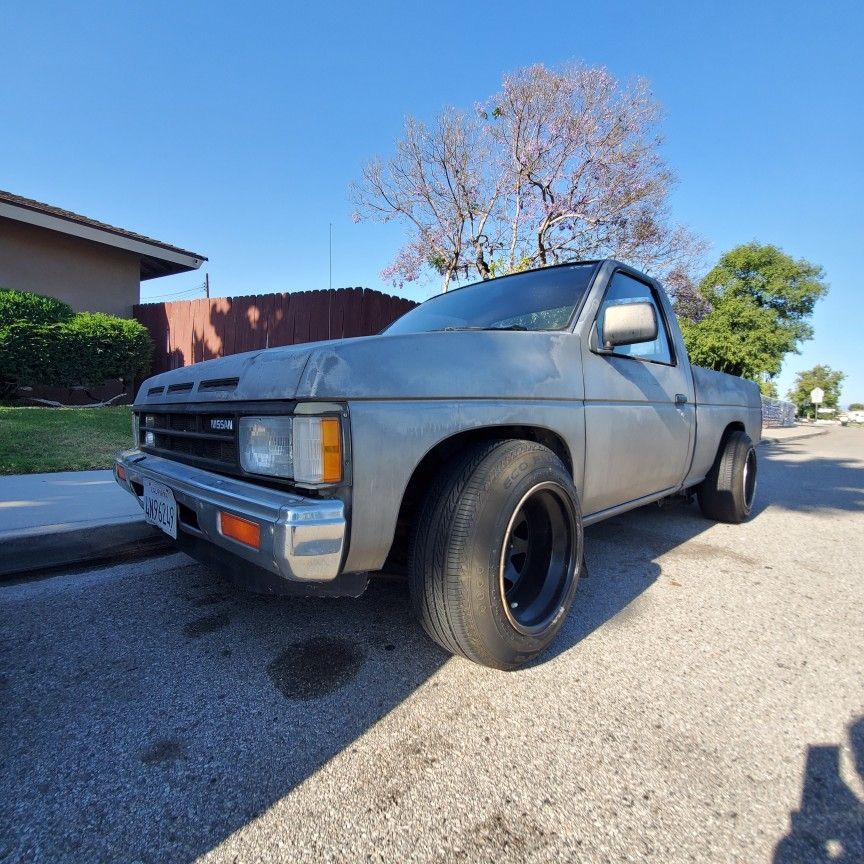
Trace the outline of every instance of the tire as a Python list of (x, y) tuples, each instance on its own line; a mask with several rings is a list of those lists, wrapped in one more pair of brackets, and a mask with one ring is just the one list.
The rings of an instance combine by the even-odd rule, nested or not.
[(445, 650), (483, 665), (511, 671), (531, 661), (550, 645), (569, 614), (583, 564), (583, 533), (578, 499), (567, 469), (552, 451), (537, 443), (520, 440), (504, 440), (475, 445), (437, 479), (422, 505), (412, 536), (409, 557), (411, 599), (414, 612), (427, 634)]
[(757, 471), (756, 449), (746, 432), (736, 430), (731, 432), (726, 438), (709, 473), (697, 491), (700, 508), (707, 518), (727, 523), (738, 524), (746, 520), (751, 514), (756, 491)]

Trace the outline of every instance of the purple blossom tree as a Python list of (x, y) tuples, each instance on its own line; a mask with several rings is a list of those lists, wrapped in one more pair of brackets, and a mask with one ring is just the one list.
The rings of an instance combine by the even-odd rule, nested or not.
[(445, 291), (454, 278), (479, 278), (576, 259), (611, 256), (621, 258), (659, 275), (688, 272), (704, 247), (685, 227), (670, 222), (667, 199), (674, 178), (660, 155), (659, 108), (644, 80), (622, 86), (605, 69), (574, 65), (557, 72), (537, 64), (504, 77), (501, 91), (469, 113), (447, 108), (430, 126), (408, 116), (394, 156), (369, 162), (352, 190), (357, 218), (404, 222), (409, 228), (409, 240), (382, 275), (397, 284), (417, 279), (427, 267), (441, 275)]

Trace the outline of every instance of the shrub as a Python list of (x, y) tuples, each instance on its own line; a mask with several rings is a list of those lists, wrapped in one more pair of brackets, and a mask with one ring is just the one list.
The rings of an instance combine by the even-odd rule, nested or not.
[(72, 347), (76, 349), (78, 369), (75, 376), (84, 384), (98, 384), (110, 379), (122, 378), (128, 381), (148, 371), (152, 352), (152, 343), (147, 329), (136, 320), (124, 319), (102, 313), (79, 313), (68, 322), (59, 326), (68, 330)]
[(137, 321), (118, 318), (101, 313), (78, 313), (67, 320), (56, 323), (41, 324), (24, 321), (12, 324), (0, 331), (0, 376), (18, 383), (37, 384), (52, 386), (96, 386), (108, 380), (120, 378), (129, 381), (146, 371), (149, 365), (152, 346), (147, 329)]
[(36, 294), (29, 292), (6, 289), (0, 289), (0, 331), (14, 323), (27, 322), (33, 324), (51, 324), (69, 320), (75, 314), (69, 305), (55, 298)]

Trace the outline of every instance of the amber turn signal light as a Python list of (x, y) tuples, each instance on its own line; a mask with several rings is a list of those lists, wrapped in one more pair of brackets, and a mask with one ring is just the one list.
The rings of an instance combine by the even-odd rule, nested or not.
[(222, 535), (255, 549), (260, 549), (260, 525), (255, 522), (236, 516), (225, 511), (219, 511), (219, 530)]
[(126, 472), (124, 467), (118, 464), (116, 467), (116, 474), (119, 479), (125, 482), (127, 478)]
[(321, 421), (322, 475), (322, 483), (340, 482), (342, 478), (342, 441), (340, 423), (339, 419), (335, 417), (324, 417)]

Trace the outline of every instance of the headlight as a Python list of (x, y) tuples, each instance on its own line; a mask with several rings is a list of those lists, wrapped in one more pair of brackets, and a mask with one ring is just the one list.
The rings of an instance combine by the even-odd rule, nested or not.
[(239, 422), (239, 442), (240, 462), (243, 469), (251, 473), (262, 474), (284, 477), (291, 477), (293, 473), (292, 446), (292, 417), (242, 417)]
[(246, 417), (239, 420), (239, 442), (240, 462), (243, 469), (251, 473), (291, 478), (300, 483), (339, 483), (342, 478), (342, 437), (339, 417), (279, 416), (275, 417)]
[(132, 415), (132, 430), (133, 446), (138, 448), (139, 444), (139, 417), (137, 413), (133, 412)]

